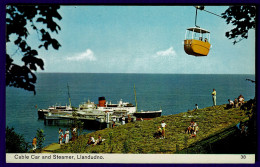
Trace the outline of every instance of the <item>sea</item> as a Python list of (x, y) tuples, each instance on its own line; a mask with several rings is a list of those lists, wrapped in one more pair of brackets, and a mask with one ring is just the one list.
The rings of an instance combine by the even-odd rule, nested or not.
[[(37, 73), (36, 95), (32, 92), (20, 88), (6, 87), (6, 126), (14, 128), (17, 133), (23, 135), (26, 142), (31, 143), (36, 134), (37, 129), (43, 129), (45, 136), (44, 146), (58, 142), (58, 129), (61, 128), (65, 130), (68, 127), (56, 125), (55, 126), (45, 125), (43, 120), (38, 119), (37, 109), (45, 109), (54, 104), (63, 105), (69, 104), (69, 95), (70, 95), (72, 106), (77, 107), (83, 102), (89, 100), (97, 104), (98, 102), (98, 97), (104, 96), (108, 102), (115, 103), (122, 99), (125, 102), (136, 104), (134, 90), (135, 88), (138, 110), (148, 110), (152, 111), (162, 109), (162, 115), (170, 115), (188, 111), (194, 109), (197, 103), (200, 108), (208, 107), (213, 105), (211, 94), (214, 88), (217, 93), (217, 105), (227, 104), (229, 99), (236, 99), (240, 94), (244, 96), (245, 100), (249, 100), (255, 98), (255, 84), (245, 79), (255, 80), (255, 75), (241, 74), (242, 75), (202, 74), (122, 74), (118, 73), (114, 74), (102, 73)], [(95, 130), (84, 130), (84, 133), (89, 133)]]

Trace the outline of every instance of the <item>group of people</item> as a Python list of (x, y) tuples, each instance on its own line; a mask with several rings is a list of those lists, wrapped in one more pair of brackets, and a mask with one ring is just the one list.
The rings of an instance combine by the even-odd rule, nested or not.
[[(186, 130), (185, 133), (191, 134), (190, 138), (195, 137), (199, 130), (199, 128), (197, 124), (197, 123), (192, 120)], [(155, 138), (165, 139), (165, 129), (167, 125), (166, 124), (163, 120), (161, 123), (161, 126), (158, 126), (158, 128), (155, 134), (154, 135)]]
[(157, 132), (155, 133), (154, 137), (162, 139), (165, 139), (165, 129), (167, 125), (166, 124), (163, 120), (161, 123), (161, 126), (158, 126)]
[[(65, 143), (69, 143), (70, 139), (70, 132), (67, 128), (66, 130), (63, 134), (63, 131), (60, 127), (59, 129), (59, 138), (58, 136), (59, 140), (58, 143), (61, 144), (63, 144), (63, 139), (65, 139), (64, 143), (65, 141)], [(72, 131), (72, 140), (74, 141), (76, 137), (76, 128), (73, 128)]]
[(197, 123), (192, 120), (190, 123), (190, 124), (187, 128), (185, 132), (186, 133), (191, 134), (190, 138), (195, 137), (196, 137), (197, 131), (198, 133), (199, 128), (197, 124)]
[[(213, 103), (213, 107), (216, 106), (216, 96), (217, 94), (215, 89), (214, 88), (212, 94), (211, 92)], [(199, 109), (198, 104), (195, 104), (195, 108), (192, 110), (195, 111)]]
[(227, 109), (231, 108), (235, 107), (233, 108), (238, 108), (238, 107), (243, 105), (244, 103), (244, 98), (241, 94), (237, 99), (236, 97), (234, 101), (233, 101), (229, 99), (228, 100), (229, 103), (228, 103), (226, 107)]
[[(114, 117), (112, 117), (112, 128), (113, 128), (117, 126), (116, 123), (117, 122), (119, 122), (119, 118), (117, 121), (117, 119), (114, 115)], [(126, 123), (124, 114), (121, 118), (121, 125), (124, 125)], [(129, 120), (129, 115), (128, 118)]]
[[(128, 113), (127, 117), (127, 122), (126, 120), (126, 119), (125, 115), (122, 115), (121, 120), (121, 125), (125, 125), (125, 123), (128, 122), (128, 123), (132, 121), (132, 119), (130, 115)], [(113, 116), (112, 119), (112, 127), (113, 129), (116, 125), (116, 122), (120, 122), (120, 119), (118, 118), (115, 117), (117, 116)]]
[[(243, 105), (244, 103), (244, 97), (240, 94), (237, 99), (236, 97), (233, 102), (231, 99), (228, 99), (228, 103), (229, 102), (226, 107), (227, 108), (234, 108), (232, 107), (236, 108)], [(216, 106), (216, 91), (214, 88), (212, 94), (213, 106)]]
[[(202, 41), (203, 41), (203, 37), (199, 37), (199, 40)], [(206, 38), (205, 37), (204, 42), (208, 42), (208, 39)]]
[(66, 130), (63, 134), (63, 131), (60, 127), (59, 129), (59, 144), (62, 144), (63, 143), (63, 139), (65, 139), (65, 143), (69, 143), (69, 139), (70, 133), (68, 129), (66, 129)]
[[(70, 132), (67, 128), (66, 130), (64, 134), (63, 135), (63, 131), (60, 127), (59, 130), (59, 144), (63, 144), (63, 139), (65, 139), (65, 143), (69, 143), (70, 139)], [(101, 135), (98, 135), (98, 137), (96, 141), (93, 136), (90, 136), (87, 143), (87, 147), (89, 145), (100, 145), (104, 139), (102, 139)], [(75, 140), (76, 132), (76, 128), (73, 128), (72, 131), (72, 139), (70, 140)]]
[(92, 145), (92, 146), (99, 145), (103, 142), (101, 141), (104, 141), (104, 139), (102, 139), (101, 135), (98, 135), (98, 139), (96, 141), (93, 136), (89, 136), (88, 143), (87, 141), (87, 146)]

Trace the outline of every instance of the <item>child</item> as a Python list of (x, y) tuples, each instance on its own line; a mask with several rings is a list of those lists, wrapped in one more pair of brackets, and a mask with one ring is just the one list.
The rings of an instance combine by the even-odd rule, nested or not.
[(155, 134), (156, 139), (157, 138), (161, 138), (162, 136), (162, 130), (160, 126), (159, 125), (156, 133)]
[(166, 124), (163, 120), (161, 124), (162, 130), (162, 135), (164, 139), (165, 137), (165, 129), (167, 125)]

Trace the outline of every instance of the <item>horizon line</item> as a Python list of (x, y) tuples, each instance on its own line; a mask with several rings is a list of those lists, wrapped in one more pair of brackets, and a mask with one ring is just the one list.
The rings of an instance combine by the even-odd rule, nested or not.
[(222, 73), (206, 74), (202, 73), (125, 73), (115, 72), (111, 73), (99, 72), (34, 72), (37, 73), (53, 73), (68, 74), (66, 73), (73, 74), (161, 74), (165, 75), (169, 74), (170, 75), (174, 74), (175, 76), (175, 74), (178, 75), (256, 75), (254, 74), (247, 74), (249, 73), (245, 74), (231, 73), (230, 74)]

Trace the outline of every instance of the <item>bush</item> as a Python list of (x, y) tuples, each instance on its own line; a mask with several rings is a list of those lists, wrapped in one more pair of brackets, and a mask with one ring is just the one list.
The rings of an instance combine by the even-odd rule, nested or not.
[(11, 128), (10, 129), (7, 125), (6, 130), (6, 153), (27, 153), (29, 148), (29, 145), (25, 140), (23, 136), (23, 135), (18, 134), (15, 132), (13, 127)]
[(40, 151), (41, 151), (43, 147), (43, 143), (45, 139), (44, 131), (42, 129), (38, 129), (37, 132), (37, 146)]

